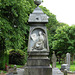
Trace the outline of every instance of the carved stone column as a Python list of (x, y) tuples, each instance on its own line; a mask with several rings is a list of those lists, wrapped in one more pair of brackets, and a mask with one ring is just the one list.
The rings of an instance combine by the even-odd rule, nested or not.
[(36, 7), (32, 14), (30, 14), (28, 22), (30, 23), (30, 32), (29, 36), (28, 49), (28, 54), (29, 56), (27, 60), (27, 65), (25, 66), (25, 70), (24, 75), (52, 75), (52, 69), (49, 64), (50, 64), (50, 59), (48, 58), (49, 52), (48, 40), (47, 35), (47, 30), (45, 24), (48, 23), (48, 16), (45, 14), (44, 14), (42, 10), (37, 6), (37, 9)]

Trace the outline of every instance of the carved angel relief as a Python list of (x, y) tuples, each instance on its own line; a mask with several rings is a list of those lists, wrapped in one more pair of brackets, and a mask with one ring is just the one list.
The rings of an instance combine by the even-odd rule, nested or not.
[(33, 44), (32, 50), (46, 50), (45, 45), (46, 37), (45, 32), (44, 34), (41, 30), (40, 32), (39, 30), (38, 35), (35, 33), (31, 34), (31, 38), (34, 42), (34, 46)]

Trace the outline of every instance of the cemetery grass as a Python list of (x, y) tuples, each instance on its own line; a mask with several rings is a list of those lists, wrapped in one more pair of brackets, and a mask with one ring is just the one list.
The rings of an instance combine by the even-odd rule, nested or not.
[[(72, 62), (70, 66), (70, 71), (75, 71), (75, 60), (72, 65)], [(60, 69), (61, 67), (62, 62), (60, 65), (57, 61), (56, 66), (56, 67)]]
[[(17, 68), (21, 68), (25, 65), (17, 65), (16, 64)], [(10, 68), (13, 68), (15, 66), (12, 64), (8, 66), (12, 67)]]

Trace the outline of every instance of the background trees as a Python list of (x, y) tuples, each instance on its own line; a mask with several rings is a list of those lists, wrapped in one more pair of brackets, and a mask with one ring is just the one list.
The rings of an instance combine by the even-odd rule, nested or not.
[[(4, 53), (6, 50), (13, 49), (21, 49), (25, 51), (26, 51), (28, 38), (28, 34), (29, 26), (27, 21), (28, 21), (29, 14), (32, 12), (35, 6), (33, 2), (32, 4), (32, 1), (24, 0), (12, 0), (14, 1), (10, 0), (0, 0), (0, 49), (1, 47), (0, 52), (1, 53), (3, 54), (0, 56), (1, 57), (3, 57), (4, 60)], [(0, 64), (4, 65), (4, 64), (8, 62), (5, 62), (5, 60), (2, 61), (0, 61)], [(0, 58), (1, 60), (2, 58)], [(3, 69), (3, 66), (2, 67)]]
[(57, 28), (56, 33), (54, 36), (55, 39), (54, 40), (52, 43), (52, 49), (56, 51), (56, 54), (60, 56), (61, 58), (62, 56), (63, 55), (69, 52), (70, 54), (71, 52), (72, 59), (73, 61), (73, 57), (75, 50), (75, 32), (74, 34), (75, 30), (75, 24), (74, 26), (70, 26), (66, 25), (67, 26), (64, 26)]
[[(0, 64), (3, 64), (1, 65), (0, 66), (0, 68), (4, 68), (5, 67), (5, 63), (8, 63), (9, 62), (8, 53), (7, 53), (10, 49), (14, 49), (16, 51), (18, 49), (22, 50), (22, 51), (26, 52), (27, 48), (29, 28), (28, 20), (30, 12), (31, 14), (32, 12), (36, 6), (33, 1), (34, 0), (12, 0), (14, 1), (10, 0), (0, 0)], [(74, 38), (75, 36), (74, 31), (75, 33), (75, 28), (74, 24), (73, 26), (68, 26), (67, 24), (63, 23), (59, 23), (57, 20), (55, 15), (51, 13), (48, 9), (45, 8), (47, 7), (40, 6), (40, 7), (43, 11), (49, 18), (48, 20), (50, 21), (46, 24), (48, 33), (48, 38), (50, 51), (50, 55), (51, 55), (53, 50), (57, 52), (55, 53), (60, 56), (61, 56), (62, 52), (64, 55), (64, 53), (69, 52), (73, 55), (75, 50), (75, 42)]]

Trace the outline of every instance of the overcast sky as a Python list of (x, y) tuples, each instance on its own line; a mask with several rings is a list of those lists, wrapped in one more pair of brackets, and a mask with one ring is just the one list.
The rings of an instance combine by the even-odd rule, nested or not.
[(59, 22), (63, 22), (70, 25), (75, 24), (75, 0), (44, 0), (44, 2), (42, 4), (43, 6), (50, 10), (51, 13), (55, 14), (57, 19)]

